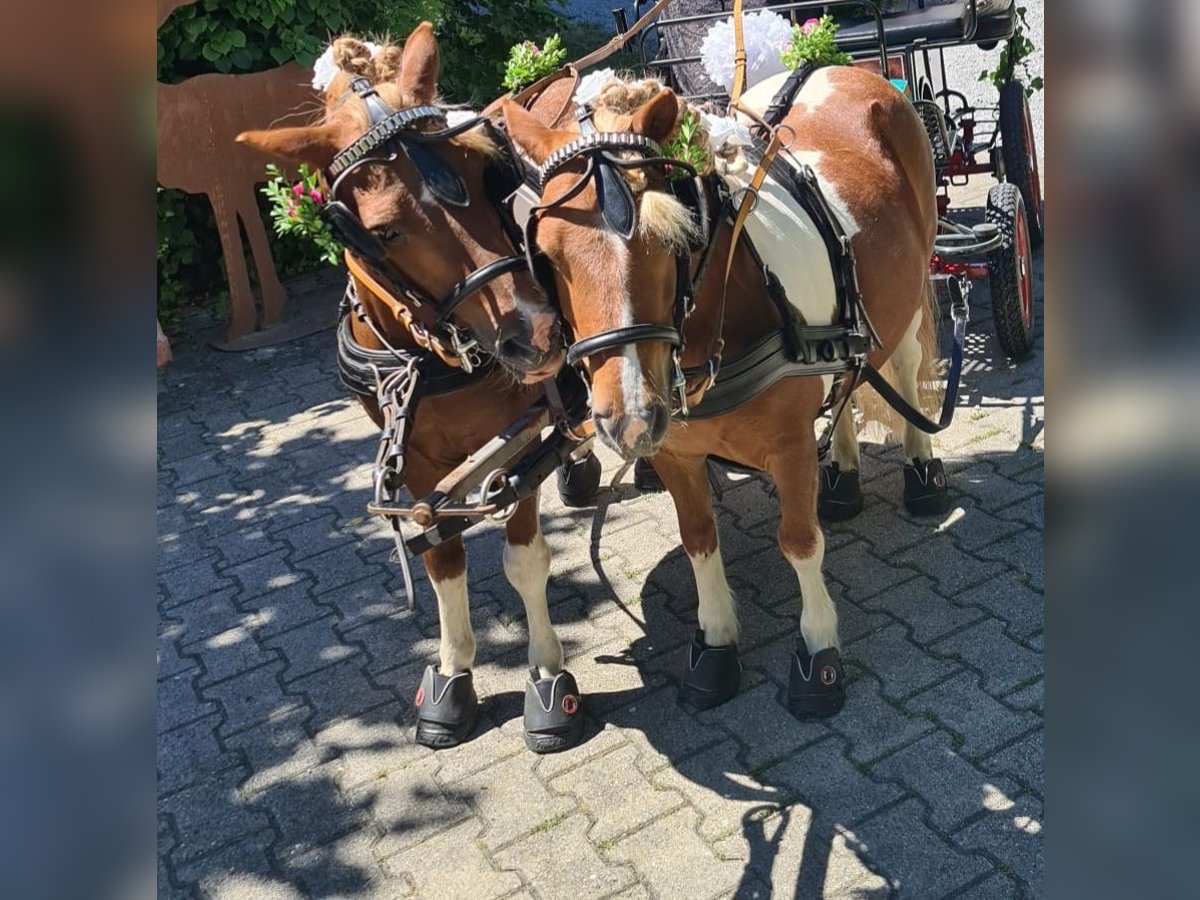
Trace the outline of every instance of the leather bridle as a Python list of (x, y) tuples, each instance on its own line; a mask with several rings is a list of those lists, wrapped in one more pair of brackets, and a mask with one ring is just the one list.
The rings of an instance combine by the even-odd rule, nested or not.
[(383, 100), (368, 79), (357, 76), (348, 88), (364, 102), (371, 124), (367, 132), (339, 153), (325, 171), (329, 194), (321, 214), (358, 265), (350, 268), (369, 271), (374, 289), (382, 281), (387, 287), (386, 293), (404, 308), (406, 324), (417, 345), (435, 352), (445, 362), (471, 372), (482, 363), (486, 355), (475, 336), (452, 318), (458, 305), (497, 278), (526, 269), (528, 262), (524, 253), (499, 257), (472, 272), (438, 298), (393, 265), (381, 240), (363, 225), (356, 213), (337, 196), (345, 177), (367, 163), (391, 163), (404, 153), (438, 202), (448, 207), (467, 207), (472, 202), (465, 182), (429, 145), (445, 142), (480, 126), (504, 149), (503, 160), (491, 165), (508, 169), (512, 174), (505, 184), (488, 184), (489, 198), (499, 213), (510, 241), (517, 250), (523, 235), (504, 202), (520, 182), (519, 168), (509, 142), (487, 118), (477, 116), (460, 123), (435, 130), (420, 130), (422, 126), (446, 121), (445, 111), (434, 105), (422, 105), (396, 110)]
[[(608, 228), (627, 240), (635, 232), (637, 210), (630, 186), (620, 170), (658, 166), (665, 172), (682, 170), (693, 182), (697, 199), (691, 211), (710, 223), (702, 244), (704, 256), (694, 275), (691, 271), (692, 246), (676, 250), (676, 286), (671, 325), (643, 323), (614, 328), (570, 343), (567, 353), (568, 365), (577, 365), (592, 356), (639, 343), (660, 342), (670, 346), (673, 367), (672, 388), (678, 400), (676, 412), (687, 415), (689, 390), (683, 373), (684, 325), (693, 310), (695, 293), (710, 260), (722, 214), (706, 216), (706, 193), (694, 166), (663, 154), (658, 144), (646, 136), (631, 132), (595, 132), (583, 113), (578, 117), (585, 133), (555, 151), (537, 169), (539, 189), (543, 189), (551, 177), (576, 160), (585, 160), (584, 172), (566, 192), (553, 201), (533, 207), (526, 223), (525, 245), (527, 254), (533, 254), (538, 217), (567, 203), (595, 181), (598, 208)], [(715, 377), (715, 365), (705, 366)], [(629, 154), (629, 159), (616, 154)]]

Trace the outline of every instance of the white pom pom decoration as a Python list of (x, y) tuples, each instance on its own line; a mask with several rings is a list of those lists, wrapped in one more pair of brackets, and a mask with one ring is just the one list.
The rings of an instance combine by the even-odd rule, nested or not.
[[(791, 41), (791, 26), (787, 19), (773, 12), (763, 10), (746, 14), (743, 18), (744, 44), (747, 56), (747, 86), (788, 70), (779, 57)], [(709, 78), (728, 92), (732, 89), (734, 76), (735, 46), (733, 23), (728, 19), (717, 21), (707, 32), (700, 49), (701, 61)]]
[(612, 68), (605, 68), (591, 73), (581, 79), (575, 93), (575, 101), (580, 105), (585, 105), (597, 97), (605, 85), (616, 77), (615, 72)]
[[(316, 61), (313, 68), (314, 74), (312, 81), (313, 88), (319, 91), (324, 91), (329, 85), (337, 74), (339, 70), (334, 62), (332, 45), (330, 45)], [(369, 41), (363, 41), (364, 45), (368, 48), (373, 56), (377, 54), (380, 48), (377, 44)]]
[(720, 153), (727, 149), (751, 145), (752, 139), (748, 128), (732, 117), (716, 116), (700, 110), (700, 115), (708, 132), (710, 147), (715, 153)]

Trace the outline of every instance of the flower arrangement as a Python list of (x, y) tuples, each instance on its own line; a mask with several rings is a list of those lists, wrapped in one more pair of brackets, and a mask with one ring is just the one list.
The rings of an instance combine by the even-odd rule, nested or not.
[[(746, 76), (749, 84), (754, 84), (785, 71), (780, 58), (788, 44), (792, 31), (786, 18), (769, 10), (760, 10), (745, 14), (743, 21), (743, 35), (747, 61)], [(731, 18), (717, 20), (707, 31), (700, 48), (701, 63), (710, 80), (728, 92), (733, 86), (735, 63), (735, 46), (734, 27)]]
[(279, 235), (297, 235), (308, 239), (319, 249), (321, 261), (336, 265), (341, 261), (342, 247), (320, 213), (326, 199), (319, 185), (317, 172), (302, 164), (299, 168), (299, 181), (292, 182), (274, 163), (265, 168), (270, 179), (261, 191), (270, 202), (270, 213), (275, 232)]
[(558, 33), (548, 37), (540, 49), (536, 43), (527, 40), (513, 46), (510, 50), (502, 83), (507, 90), (514, 92), (557, 70), (565, 59), (567, 51)]
[(836, 34), (840, 27), (828, 13), (819, 19), (811, 18), (800, 25), (792, 26), (791, 43), (784, 49), (781, 59), (789, 69), (794, 70), (807, 60), (815, 66), (845, 65), (851, 63), (851, 56), (836, 47)]

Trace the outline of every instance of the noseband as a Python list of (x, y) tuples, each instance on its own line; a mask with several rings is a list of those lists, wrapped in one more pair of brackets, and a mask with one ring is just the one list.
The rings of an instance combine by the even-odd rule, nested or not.
[(415, 322), (409, 327), (419, 345), (432, 347), (447, 361), (454, 359), (469, 373), (483, 361), (484, 355), (477, 341), (450, 318), (462, 302), (498, 277), (526, 269), (526, 255), (503, 256), (476, 269), (439, 298), (418, 285), (391, 263), (384, 245), (337, 196), (344, 179), (363, 164), (395, 162), (403, 152), (439, 203), (449, 207), (467, 208), (472, 202), (464, 180), (429, 145), (443, 143), (482, 125), (505, 151), (505, 165), (513, 174), (504, 184), (484, 176), (490, 199), (499, 212), (510, 241), (519, 246), (521, 232), (503, 203), (520, 180), (510, 144), (487, 118), (477, 116), (456, 125), (433, 131), (418, 130), (418, 126), (445, 121), (445, 110), (427, 104), (394, 111), (365, 77), (353, 80), (350, 89), (364, 101), (371, 123), (369, 130), (336, 156), (325, 172), (329, 187), (327, 203), (321, 208), (324, 219), (350, 253), (384, 278), (395, 300), (409, 309)]
[[(586, 164), (583, 174), (567, 192), (553, 201), (534, 208), (526, 225), (526, 253), (532, 252), (537, 214), (558, 208), (582, 192), (591, 181), (595, 180), (599, 209), (608, 228), (628, 240), (635, 233), (636, 207), (631, 189), (621, 170), (652, 167), (683, 170), (690, 175), (696, 199), (686, 198), (682, 200), (701, 221), (705, 221), (705, 192), (695, 168), (689, 164), (665, 155), (654, 140), (633, 132), (602, 132), (590, 131), (555, 151), (538, 169), (539, 186), (543, 189), (551, 177), (575, 160), (584, 159)], [(684, 345), (683, 325), (693, 309), (696, 287), (702, 279), (715, 244), (716, 228), (710, 223), (703, 246), (704, 256), (695, 276), (690, 273), (691, 248), (681, 248), (676, 253), (676, 289), (672, 325), (637, 324), (615, 328), (572, 342), (567, 353), (568, 364), (575, 365), (592, 356), (639, 343), (662, 342), (671, 348), (673, 367), (672, 387), (679, 399), (680, 412), (687, 414), (687, 389), (681, 362)], [(634, 153), (636, 158), (622, 160), (616, 153)]]

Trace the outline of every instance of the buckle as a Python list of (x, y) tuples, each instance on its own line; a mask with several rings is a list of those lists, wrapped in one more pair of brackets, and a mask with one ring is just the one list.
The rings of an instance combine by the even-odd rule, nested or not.
[(678, 350), (671, 352), (674, 369), (672, 381), (672, 387), (675, 391), (679, 400), (679, 415), (686, 417), (690, 411), (687, 399), (687, 384)]

